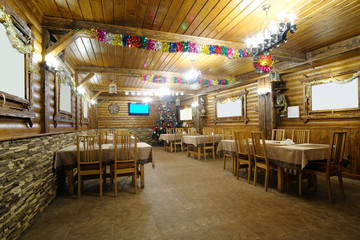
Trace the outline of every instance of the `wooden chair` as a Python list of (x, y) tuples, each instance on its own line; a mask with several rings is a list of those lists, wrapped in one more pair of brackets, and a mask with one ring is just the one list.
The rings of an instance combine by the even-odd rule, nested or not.
[(266, 150), (266, 146), (264, 133), (261, 131), (252, 131), (251, 133), (252, 145), (255, 166), (254, 171), (254, 185), (256, 185), (257, 177), (257, 172), (258, 168), (264, 169), (265, 171), (265, 190), (266, 192), (268, 188), (269, 174), (270, 170), (275, 170), (276, 166), (271, 164), (269, 161)]
[(292, 132), (292, 141), (297, 144), (305, 143), (309, 143), (310, 137), (310, 130), (293, 129)]
[(136, 194), (137, 190), (137, 135), (134, 135), (135, 141), (133, 145), (131, 143), (131, 136), (133, 135), (127, 134), (114, 134), (114, 161), (110, 168), (111, 184), (115, 181), (115, 190), (114, 195), (117, 196), (117, 175), (123, 175), (132, 174)]
[(181, 146), (181, 152), (183, 152), (182, 135), (183, 137), (183, 128), (176, 128), (175, 133), (175, 137), (174, 142), (171, 143), (174, 145), (174, 150), (176, 153), (176, 146), (179, 145)]
[(202, 132), (203, 132), (203, 136), (205, 131), (210, 131), (214, 133), (215, 135), (215, 128), (211, 127), (203, 127)]
[(196, 128), (188, 128), (188, 135), (192, 136), (197, 135), (197, 131)]
[(202, 146), (199, 147), (203, 149), (204, 156), (204, 160), (206, 160), (207, 150), (208, 152), (208, 150), (212, 152), (213, 158), (215, 161), (215, 150), (214, 135), (214, 131), (213, 133), (212, 129), (206, 129), (203, 134), (204, 134), (204, 142)]
[(332, 196), (330, 178), (333, 176), (338, 176), (339, 184), (340, 191), (342, 199), (345, 199), (345, 195), (344, 190), (342, 178), (342, 165), (347, 133), (345, 132), (334, 132), (332, 137), (330, 141), (329, 148), (328, 158), (327, 158), (326, 162), (318, 161), (320, 162), (311, 161), (304, 169), (305, 173), (311, 174), (314, 184), (314, 190), (317, 191), (317, 181), (316, 177), (317, 175), (325, 177), (326, 181), (329, 201), (331, 203), (333, 203), (333, 198)]
[(102, 163), (102, 158), (101, 143), (96, 146), (97, 136), (93, 135), (81, 135), (83, 136), (77, 135), (77, 163), (78, 185), (78, 199), (82, 198), (81, 197), (81, 188), (84, 175), (85, 176), (93, 178), (99, 178), (100, 184), (100, 198), (102, 195), (102, 176), (104, 169)]
[[(223, 140), (228, 140), (232, 139), (233, 132), (232, 129), (228, 128), (224, 128), (222, 129), (221, 138), (217, 138)], [(224, 153), (223, 159), (224, 165), (224, 170), (226, 167), (226, 162), (227, 158), (229, 158), (233, 159), (233, 171), (236, 175), (236, 157), (235, 157), (230, 154), (228, 154)]]
[(174, 134), (175, 133), (175, 129), (173, 128), (166, 128), (166, 134)]
[(248, 139), (248, 135), (244, 132), (236, 131), (235, 130), (234, 135), (236, 150), (236, 175), (238, 180), (239, 178), (239, 169), (242, 168), (248, 168), (248, 183), (250, 183), (252, 168), (252, 164)]
[(126, 129), (116, 129), (113, 134), (115, 135), (116, 134), (130, 134), (130, 131)]
[(272, 135), (271, 140), (279, 141), (283, 141), (285, 138), (285, 129), (272, 129)]

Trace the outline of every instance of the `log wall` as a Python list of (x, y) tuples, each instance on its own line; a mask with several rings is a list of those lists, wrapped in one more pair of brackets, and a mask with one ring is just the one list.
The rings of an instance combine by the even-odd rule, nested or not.
[[(304, 85), (302, 82), (312, 78), (327, 79), (331, 77), (339, 78), (344, 77), (341, 73), (346, 73), (345, 77), (349, 78), (356, 72), (360, 70), (359, 66), (360, 58), (358, 55), (350, 54), (335, 59), (324, 61), (313, 68), (309, 67), (299, 70), (294, 73), (282, 75), (281, 77), (286, 83), (286, 91), (284, 92), (288, 106), (300, 106), (300, 114), (301, 118), (297, 119), (290, 119), (286, 117), (281, 117), (279, 123), (278, 128), (282, 128), (286, 129), (286, 137), (291, 139), (291, 130), (295, 128), (310, 129), (310, 142), (329, 144), (332, 131), (347, 131), (348, 135), (347, 134), (346, 152), (349, 156), (350, 160), (350, 164), (346, 169), (346, 173), (350, 176), (359, 178), (360, 174), (360, 119), (358, 118), (352, 118), (332, 119), (331, 117), (322, 119), (312, 119), (306, 122), (305, 123), (304, 100)], [(360, 111), (352, 111), (355, 113), (359, 113)]]
[[(149, 116), (136, 116), (128, 114), (128, 101), (117, 100), (119, 101), (107, 101), (102, 103), (97, 106), (97, 110), (93, 111), (94, 113), (97, 112), (97, 127), (100, 128), (154, 128), (158, 111), (158, 105), (161, 103), (157, 102), (151, 103), (149, 109)], [(115, 103), (119, 105), (119, 114), (110, 114), (108, 107), (110, 103)]]

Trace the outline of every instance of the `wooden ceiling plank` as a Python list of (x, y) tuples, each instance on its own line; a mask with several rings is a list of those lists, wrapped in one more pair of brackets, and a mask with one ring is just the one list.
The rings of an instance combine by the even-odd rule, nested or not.
[(99, 44), (100, 42), (94, 39), (90, 39), (91, 44), (95, 54), (95, 56), (97, 63), (98, 66), (106, 66), (104, 62), (103, 56), (100, 46), (99, 48)]
[[(143, 24), (144, 19), (147, 7), (148, 1), (146, 0), (138, 0), (137, 2), (135, 18), (134, 21), (133, 26), (137, 28), (141, 28)], [(122, 24), (117, 24), (120, 25)]]
[(78, 0), (81, 13), (82, 13), (83, 19), (83, 20), (88, 21), (94, 21), (90, 0)]
[(114, 24), (114, 1), (112, 0), (104, 0), (102, 1), (103, 7), (103, 9), (104, 23), (109, 24)]
[[(153, 92), (159, 88), (155, 86), (153, 87), (149, 87), (145, 89), (143, 88), (135, 88), (129, 87), (119, 88), (118, 86), (117, 91), (118, 93), (121, 92), (127, 91), (132, 92)], [(90, 87), (89, 90), (98, 92), (96, 91), (108, 92), (109, 88), (105, 86), (99, 87), (99, 86), (97, 87)], [(190, 95), (194, 95), (196, 94), (196, 90), (189, 90), (185, 92), (187, 93), (185, 94)], [(172, 87), (176, 85), (181, 85), (179, 84), (171, 84), (171, 88)], [(183, 90), (179, 90), (179, 92), (181, 91)]]
[(125, 6), (127, 1), (114, 1), (114, 21), (115, 25), (125, 25), (125, 17), (126, 11)]
[(34, 0), (32, 1), (39, 2), (43, 2), (41, 3), (43, 4), (39, 3), (41, 7), (43, 13), (46, 13), (52, 16), (58, 17), (62, 17), (61, 13), (58, 8), (54, 0), (50, 0), (46, 1), (47, 0), (36, 1), (38, 0)]
[(59, 10), (60, 11), (63, 18), (73, 19), (73, 17), (69, 8), (66, 0), (55, 0), (57, 6)]
[(102, 0), (92, 0), (91, 3), (92, 12), (93, 16), (95, 22), (99, 23), (103, 23), (104, 21), (103, 11), (102, 4)]
[(146, 11), (143, 23), (142, 28), (147, 29), (151, 29), (151, 27), (155, 18), (160, 2), (160, 0), (148, 0), (147, 10)]
[(150, 51), (144, 49), (144, 52), (141, 59), (140, 60), (137, 67), (135, 68), (137, 69), (141, 69), (145, 68), (145, 66), (147, 59), (150, 54)]
[(191, 9), (193, 5), (195, 2), (195, 0), (185, 0), (182, 4), (179, 10), (175, 13), (175, 17), (170, 25), (168, 29), (164, 29), (164, 31), (168, 32), (175, 33), (177, 29), (181, 26), (181, 24), (188, 13)]
[(76, 31), (70, 31), (69, 33), (64, 36), (56, 42), (46, 49), (46, 55), (51, 55), (55, 56), (57, 55), (71, 44), (78, 39), (79, 35)]
[(67, 0), (68, 5), (73, 17), (73, 19), (79, 20), (83, 20), (84, 19), (80, 8), (78, 0)]
[(76, 87), (82, 87), (86, 84), (87, 84), (88, 81), (95, 76), (95, 73), (91, 73), (89, 74), (85, 77), (85, 78), (80, 81), (79, 82), (78, 86)]
[(193, 21), (185, 32), (185, 34), (199, 36), (199, 32), (198, 34), (194, 34), (194, 32), (200, 28), (204, 28), (209, 25), (224, 8), (228, 5), (231, 0), (220, 0), (214, 7), (214, 8), (209, 11), (206, 11), (202, 10), (200, 14)]
[(180, 1), (173, 1), (170, 6), (168, 10), (167, 14), (159, 29), (158, 29), (155, 27), (152, 28), (153, 30), (166, 31), (169, 29), (181, 7), (184, 1), (182, 0), (178, 0)]
[(183, 20), (178, 28), (177, 27), (176, 33), (183, 34), (187, 29), (200, 12), (206, 5), (209, 1), (209, 4), (213, 4), (214, 1), (218, 2), (217, 1), (219, 0), (211, 0), (207, 1), (205, 0), (201, 0), (199, 1), (195, 1), (195, 2)]
[(133, 26), (136, 15), (136, 13), (137, 1), (125, 1), (126, 3), (125, 20), (124, 26)]
[(160, 29), (165, 18), (171, 5), (172, 1), (173, 0), (162, 0), (161, 3), (158, 8), (155, 18), (150, 29), (157, 30), (159, 30)]

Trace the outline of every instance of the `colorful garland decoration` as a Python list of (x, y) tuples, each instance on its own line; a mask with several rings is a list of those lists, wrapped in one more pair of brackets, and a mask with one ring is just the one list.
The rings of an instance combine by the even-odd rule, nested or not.
[(148, 38), (144, 36), (136, 36), (117, 34), (109, 33), (99, 29), (93, 29), (89, 30), (85, 29), (76, 29), (79, 31), (87, 35), (91, 38), (97, 39), (97, 40), (108, 44), (120, 46), (124, 46), (137, 48), (149, 50), (165, 52), (174, 53), (180, 52), (201, 53), (209, 55), (220, 55), (225, 56), (230, 59), (234, 59), (248, 57), (252, 54), (245, 49), (239, 49), (229, 48), (225, 46), (213, 45), (202, 45), (192, 42), (187, 41), (177, 42), (166, 42), (156, 41)]
[(228, 85), (228, 84), (233, 82), (233, 80), (225, 79), (213, 80), (201, 79), (197, 80), (194, 82), (190, 82), (184, 78), (178, 77), (169, 77), (156, 75), (144, 74), (140, 77), (142, 81), (148, 82), (162, 84), (167, 84), (165, 83), (172, 84), (188, 84), (188, 85), (192, 84), (209, 85)]
[(16, 33), (15, 28), (12, 22), (11, 17), (11, 16), (6, 13), (4, 9), (0, 8), (0, 21), (4, 26), (9, 39), (13, 47), (17, 49), (20, 53), (27, 54), (29, 54), (33, 52), (33, 48), (31, 44), (31, 43), (26, 45), (18, 38)]
[(254, 56), (253, 61), (253, 65), (256, 71), (261, 74), (270, 72), (274, 63), (274, 61), (270, 53), (266, 52), (267, 53), (262, 54), (259, 56)]

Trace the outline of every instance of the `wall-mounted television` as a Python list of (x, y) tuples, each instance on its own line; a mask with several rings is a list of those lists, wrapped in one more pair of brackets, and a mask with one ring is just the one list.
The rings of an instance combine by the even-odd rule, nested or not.
[(128, 114), (131, 115), (149, 115), (149, 104), (141, 103), (130, 103), (132, 102), (128, 103)]

